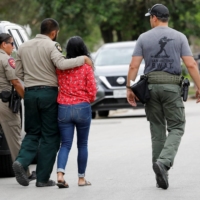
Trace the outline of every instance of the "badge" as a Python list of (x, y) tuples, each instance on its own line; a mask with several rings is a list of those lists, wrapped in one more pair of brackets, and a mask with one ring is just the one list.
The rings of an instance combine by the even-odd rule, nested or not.
[(55, 45), (58, 50), (58, 51), (62, 53), (62, 49), (59, 43), (56, 43)]
[(13, 58), (9, 58), (8, 61), (9, 65), (14, 69), (15, 69), (15, 60)]

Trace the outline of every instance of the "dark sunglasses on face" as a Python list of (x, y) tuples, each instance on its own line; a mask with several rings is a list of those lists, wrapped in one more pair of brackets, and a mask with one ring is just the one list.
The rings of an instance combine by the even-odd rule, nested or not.
[(14, 42), (6, 42), (8, 45), (8, 43), (12, 45), (13, 46), (14, 46)]

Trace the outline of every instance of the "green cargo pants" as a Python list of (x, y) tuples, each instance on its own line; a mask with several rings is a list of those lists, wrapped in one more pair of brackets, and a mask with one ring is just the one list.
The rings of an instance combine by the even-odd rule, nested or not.
[(46, 182), (49, 180), (55, 161), (57, 153), (60, 143), (60, 138), (58, 130), (57, 119), (57, 96), (58, 92), (57, 88), (45, 88), (39, 89), (29, 90), (25, 92), (24, 104), (25, 108), (25, 129), (26, 135), (22, 142), (21, 148), (18, 156), (16, 160), (20, 162), (23, 166), (25, 171), (30, 164), (38, 153), (37, 162), (37, 167), (36, 172), (37, 178), (37, 182)]
[[(150, 127), (152, 144), (152, 161), (154, 162), (159, 161), (170, 168), (173, 164), (181, 139), (184, 133), (185, 123), (185, 116), (184, 105), (181, 98), (181, 89), (179, 85), (171, 84), (149, 84), (149, 88), (151, 96), (151, 99), (146, 103), (145, 108), (147, 119), (150, 123)], [(168, 132), (168, 135), (166, 135), (166, 128)]]

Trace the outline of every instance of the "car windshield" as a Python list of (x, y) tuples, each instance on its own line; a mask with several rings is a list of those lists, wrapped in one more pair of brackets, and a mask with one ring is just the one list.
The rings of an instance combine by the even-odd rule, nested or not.
[(97, 55), (95, 61), (95, 65), (97, 66), (120, 65), (125, 65), (130, 64), (134, 48), (132, 47), (115, 47), (117, 48), (112, 48), (102, 49)]

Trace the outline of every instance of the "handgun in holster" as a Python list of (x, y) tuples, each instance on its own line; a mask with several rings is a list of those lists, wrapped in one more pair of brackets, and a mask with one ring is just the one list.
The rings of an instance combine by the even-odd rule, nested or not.
[(13, 86), (12, 85), (11, 95), (9, 103), (9, 107), (12, 111), (14, 113), (18, 113), (18, 112), (20, 109), (21, 103), (21, 99), (17, 92), (15, 91)]
[(182, 80), (181, 87), (181, 95), (183, 99), (183, 101), (185, 101), (186, 102), (188, 97), (188, 93), (190, 84), (189, 80), (187, 78), (183, 78)]

